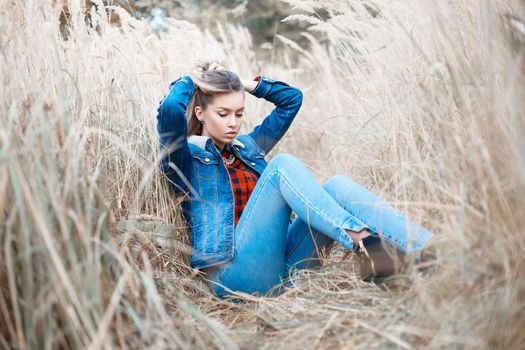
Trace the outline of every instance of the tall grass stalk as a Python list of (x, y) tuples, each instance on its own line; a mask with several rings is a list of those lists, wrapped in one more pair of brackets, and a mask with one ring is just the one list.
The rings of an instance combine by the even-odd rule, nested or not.
[[(0, 0), (0, 285), (0, 345), (4, 348), (226, 348), (283, 347), (354, 348), (387, 347), (412, 348), (524, 348), (525, 304), (524, 261), (525, 151), (524, 30), (522, 1), (328, 1), (285, 1), (298, 12), (286, 20), (311, 24), (304, 36), (311, 47), (301, 47), (278, 32), (271, 64), (257, 62), (246, 29), (218, 23), (215, 37), (188, 22), (169, 19), (170, 32), (156, 34), (118, 6), (104, 6), (101, 1), (14, 1)], [(348, 175), (391, 202), (396, 208), (436, 233), (439, 251), (438, 270), (426, 279), (413, 272), (400, 281), (401, 288), (387, 290), (358, 280), (351, 257), (338, 248), (326, 253), (321, 269), (298, 271), (289, 290), (277, 299), (238, 294), (243, 304), (215, 298), (187, 262), (188, 232), (180, 214), (179, 202), (158, 170), (158, 145), (155, 114), (170, 82), (183, 73), (198, 59), (224, 59), (245, 79), (261, 74), (301, 87), (306, 98), (293, 127), (274, 152), (290, 152), (303, 160), (322, 181), (337, 173)], [(145, 216), (174, 225), (179, 246), (160, 247), (139, 229), (116, 225), (116, 221)], [(273, 106), (248, 96), (245, 129), (255, 126)]]

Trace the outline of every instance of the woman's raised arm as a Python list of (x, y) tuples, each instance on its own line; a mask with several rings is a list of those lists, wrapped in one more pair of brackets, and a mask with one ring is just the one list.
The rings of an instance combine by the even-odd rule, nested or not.
[(161, 157), (161, 170), (170, 180), (174, 185), (176, 192), (188, 191), (187, 183), (186, 179), (190, 177), (191, 168), (190, 155), (187, 139), (187, 129), (186, 110), (195, 90), (195, 86), (192, 80), (189, 76), (182, 76), (170, 84), (170, 91), (160, 103), (157, 112), (157, 129), (160, 137)]
[(266, 116), (262, 123), (254, 128), (249, 134), (264, 151), (268, 153), (284, 135), (290, 126), (302, 105), (303, 95), (300, 89), (291, 86), (284, 82), (270, 79), (263, 76), (258, 76), (254, 82), (257, 83), (251, 94), (257, 97), (263, 98), (272, 103), (276, 106), (270, 114)]

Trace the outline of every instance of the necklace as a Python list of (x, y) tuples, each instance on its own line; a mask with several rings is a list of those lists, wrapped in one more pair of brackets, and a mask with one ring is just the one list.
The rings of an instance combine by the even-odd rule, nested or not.
[(235, 155), (233, 154), (229, 154), (231, 155), (227, 158), (222, 157), (223, 161), (225, 165), (231, 165), (235, 160)]

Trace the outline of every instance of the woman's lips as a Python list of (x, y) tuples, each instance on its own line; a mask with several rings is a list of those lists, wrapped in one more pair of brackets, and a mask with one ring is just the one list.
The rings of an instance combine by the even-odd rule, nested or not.
[(225, 134), (229, 137), (235, 137), (237, 133), (236, 132), (233, 132)]

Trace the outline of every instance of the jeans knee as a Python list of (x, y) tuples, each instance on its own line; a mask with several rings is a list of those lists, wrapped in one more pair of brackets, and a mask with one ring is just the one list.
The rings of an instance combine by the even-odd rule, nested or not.
[(327, 192), (333, 195), (334, 195), (344, 187), (344, 185), (353, 182), (349, 177), (342, 175), (337, 174), (333, 176), (323, 184), (323, 186)]
[(291, 155), (286, 153), (281, 153), (277, 155), (270, 161), (270, 162), (268, 166), (271, 166), (279, 168), (286, 166), (292, 165), (296, 163), (301, 162), (298, 159)]

